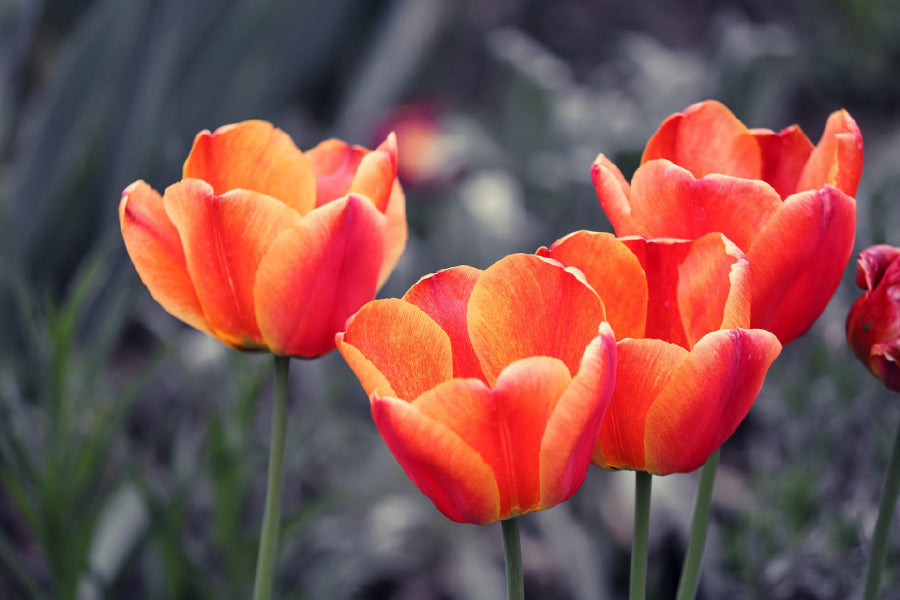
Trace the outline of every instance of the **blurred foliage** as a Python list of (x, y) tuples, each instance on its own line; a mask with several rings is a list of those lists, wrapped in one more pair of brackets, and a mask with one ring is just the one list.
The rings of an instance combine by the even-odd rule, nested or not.
[[(406, 184), (411, 234), (408, 250), (382, 295), (399, 295), (423, 273), (460, 263), (484, 267), (511, 251), (531, 251), (577, 228), (609, 229), (590, 184), (589, 166), (599, 151), (613, 158), (627, 174), (637, 166), (643, 144), (664, 117), (708, 96), (719, 98), (750, 126), (783, 127), (797, 121), (815, 141), (829, 112), (844, 105), (862, 126), (868, 156), (858, 199), (858, 249), (880, 242), (900, 244), (897, 158), (900, 154), (899, 0), (664, 2), (377, 0), (129, 0), (7, 0), (0, 2), (0, 470), (0, 598), (244, 598), (251, 587), (265, 476), (271, 359), (228, 351), (165, 314), (140, 285), (120, 242), (116, 213), (120, 190), (139, 177), (161, 190), (176, 179), (195, 132), (246, 118), (269, 118), (306, 148), (333, 134), (368, 146), (378, 141), (379, 121), (401, 103), (424, 103), (434, 108), (440, 161), (432, 177)], [(816, 326), (779, 358), (749, 419), (723, 449), (701, 598), (843, 598), (857, 593), (898, 410), (887, 393), (852, 358), (843, 339), (843, 319), (856, 293), (850, 264), (842, 287)], [(503, 595), (500, 529), (457, 525), (442, 518), (405, 478), (371, 425), (366, 399), (339, 356), (294, 364), (278, 592), (288, 598), (483, 598)], [(527, 587), (536, 598), (620, 598), (627, 582), (632, 476), (591, 470), (583, 488), (570, 502), (522, 521)], [(691, 474), (654, 481), (652, 597), (672, 596), (681, 561), (696, 479)], [(883, 589), (900, 589), (900, 575), (889, 558)], [(900, 527), (893, 528), (892, 557), (900, 551)]]

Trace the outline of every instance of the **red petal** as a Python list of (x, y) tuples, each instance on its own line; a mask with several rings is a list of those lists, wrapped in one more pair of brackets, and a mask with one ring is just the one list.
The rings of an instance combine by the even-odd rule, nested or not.
[(183, 168), (183, 177), (202, 179), (211, 185), (217, 196), (234, 189), (251, 190), (274, 197), (304, 215), (315, 207), (315, 176), (309, 161), (297, 147), (286, 133), (263, 121), (247, 121), (221, 127), (214, 132), (202, 131), (195, 138), (193, 146)]
[(762, 155), (762, 179), (771, 185), (782, 198), (786, 197), (796, 192), (799, 179), (806, 163), (813, 149), (812, 143), (797, 125), (793, 125), (777, 133), (767, 130), (751, 130), (760, 147)]
[(154, 299), (173, 315), (191, 326), (207, 333), (211, 333), (187, 269), (184, 253), (178, 232), (165, 213), (162, 197), (143, 181), (136, 181), (123, 191), (119, 208), (120, 224), (127, 251), (141, 279), (148, 288)]
[(364, 195), (370, 198), (381, 212), (385, 213), (396, 177), (397, 164), (396, 159), (397, 149), (395, 136), (392, 132), (377, 150), (365, 154), (359, 164), (348, 193), (356, 193)]
[(321, 142), (315, 147), (306, 152), (315, 173), (317, 189), (316, 206), (321, 206), (347, 194), (358, 167), (363, 157), (368, 151), (362, 147), (350, 145), (338, 139), (330, 139)]
[(683, 113), (673, 115), (666, 119), (648, 142), (642, 157), (641, 164), (657, 159), (666, 159), (690, 171), (695, 177), (700, 178), (712, 173), (716, 173), (750, 179), (758, 179), (761, 174), (761, 159), (759, 147), (754, 137), (726, 106), (716, 101), (706, 101), (689, 106)]
[(692, 241), (632, 238), (622, 240), (638, 258), (645, 272), (649, 286), (646, 331), (644, 337), (664, 340), (689, 349), (706, 333), (725, 327), (748, 325), (750, 317), (750, 283), (748, 262), (739, 249), (721, 235), (713, 233)]
[(603, 305), (596, 293), (578, 278), (582, 275), (564, 269), (558, 263), (534, 255), (516, 254), (502, 259), (483, 272), (470, 297), (467, 318), (470, 339), (488, 383), (492, 385), (501, 371), (517, 360), (533, 356), (547, 356), (562, 359), (572, 373), (577, 372), (585, 347), (595, 336), (600, 323), (604, 320)]
[(442, 271), (423, 277), (403, 296), (405, 300), (425, 311), (449, 336), (453, 351), (453, 376), (459, 378), (471, 377), (484, 379), (478, 359), (474, 352), (469, 337), (466, 320), (468, 302), (473, 288), (481, 275), (481, 271), (471, 267), (461, 266)]
[(187, 267), (206, 318), (215, 337), (235, 348), (251, 349), (265, 346), (257, 323), (253, 292), (260, 260), (276, 236), (301, 218), (298, 213), (276, 199), (247, 190), (237, 189), (217, 197), (208, 183), (195, 179), (186, 179), (167, 188), (164, 199), (165, 210), (182, 239)]
[[(454, 521), (484, 524), (494, 522), (500, 518), (500, 502), (498, 489), (493, 471), (483, 458), (445, 424), (423, 413), (417, 405), (412, 405), (402, 400), (374, 397), (372, 401), (372, 415), (378, 429), (393, 454), (415, 485), (428, 497), (443, 514)], [(422, 399), (425, 403), (440, 404), (459, 402), (463, 406), (481, 403), (491, 393), (482, 383), (472, 380), (452, 380), (428, 392)]]
[(614, 335), (608, 324), (604, 323), (600, 328), (600, 333), (588, 346), (582, 359), (580, 369), (555, 406), (548, 420), (541, 447), (541, 504), (545, 507), (553, 506), (569, 498), (582, 484), (615, 384), (616, 362), (616, 347)]
[(887, 388), (896, 392), (900, 392), (900, 357), (900, 338), (895, 338), (892, 340), (872, 346), (870, 358), (870, 368), (875, 375), (880, 378)]
[(659, 340), (643, 339), (625, 339), (617, 343), (616, 383), (612, 398), (601, 426), (601, 431), (592, 457), (593, 463), (604, 468), (645, 470), (645, 454), (645, 435), (646, 415), (652, 404), (676, 369), (688, 358), (689, 352), (680, 346)]
[(405, 208), (405, 196), (399, 181), (395, 181), (391, 193), (385, 213), (387, 220), (385, 235), (384, 257), (378, 281), (379, 288), (386, 282), (404, 251), (408, 236), (408, 229)]
[(581, 270), (590, 284), (602, 299), (608, 320), (618, 340), (628, 337), (644, 337), (647, 315), (647, 280), (641, 263), (629, 248), (610, 234), (584, 231), (579, 231), (560, 239), (548, 249), (539, 250), (538, 254), (549, 257), (568, 266), (573, 266)]
[(889, 245), (875, 245), (860, 253), (857, 260), (857, 270), (856, 283), (861, 288), (871, 291), (879, 284), (888, 268), (900, 255), (900, 249)]
[(677, 472), (689, 472), (701, 466), (708, 458), (734, 431), (749, 411), (763, 384), (767, 370), (782, 349), (774, 335), (766, 331), (737, 329), (712, 333), (698, 342), (688, 358), (671, 376), (647, 412), (645, 436), (646, 462), (645, 471), (662, 475)]
[(803, 334), (821, 313), (836, 289), (852, 252), (855, 237), (856, 205), (854, 199), (827, 185), (823, 190), (804, 192), (788, 197), (781, 208), (759, 233), (747, 252), (753, 271), (752, 327), (769, 330), (776, 334), (783, 345)]
[(849, 196), (855, 196), (863, 165), (863, 140), (857, 124), (844, 109), (833, 113), (829, 116), (821, 139), (811, 154), (798, 182), (797, 191), (818, 189), (827, 184), (837, 188)]
[(347, 318), (374, 297), (383, 254), (385, 218), (366, 198), (352, 195), (316, 209), (304, 217), (292, 228), (282, 233), (274, 242), (260, 264), (257, 282), (254, 292), (260, 329), (267, 344), (274, 353), (313, 358), (334, 349), (334, 334), (344, 329)]
[(634, 233), (640, 230), (640, 225), (634, 222), (631, 216), (632, 209), (630, 203), (631, 189), (629, 184), (617, 167), (601, 153), (592, 165), (591, 172), (592, 179), (602, 208), (616, 232), (622, 235)]
[(782, 199), (766, 182), (715, 175), (696, 180), (688, 171), (661, 159), (644, 164), (636, 172), (632, 182), (630, 207), (632, 220), (637, 226), (636, 230), (615, 228), (618, 235), (641, 235), (649, 238), (668, 237), (686, 239), (695, 239), (707, 233), (721, 232), (741, 248), (747, 249), (759, 231), (782, 205)]

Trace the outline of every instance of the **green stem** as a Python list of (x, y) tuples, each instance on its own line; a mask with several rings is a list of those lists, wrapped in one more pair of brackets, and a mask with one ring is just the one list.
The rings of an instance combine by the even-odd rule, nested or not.
[(710, 515), (711, 501), (720, 453), (717, 449), (702, 467), (687, 552), (680, 579), (676, 600), (691, 600), (695, 598), (699, 582)]
[(518, 517), (501, 520), (504, 544), (507, 588), (507, 600), (524, 600), (524, 590), (522, 556), (518, 524)]
[(900, 429), (899, 427), (894, 442), (887, 471), (872, 542), (871, 550), (867, 567), (863, 600), (875, 600), (878, 594), (881, 574), (885, 558), (889, 532), (894, 511), (900, 491)]
[(643, 471), (636, 471), (635, 492), (634, 535), (631, 562), (630, 587), (630, 600), (643, 600), (646, 596), (646, 585), (648, 550), (650, 508), (652, 481), (652, 475)]
[(253, 600), (270, 600), (273, 576), (276, 560), (279, 532), (281, 491), (283, 486), (285, 437), (287, 417), (289, 358), (284, 356), (275, 356), (275, 383), (272, 425), (272, 435), (269, 460), (268, 481), (265, 509), (263, 518), (255, 580)]

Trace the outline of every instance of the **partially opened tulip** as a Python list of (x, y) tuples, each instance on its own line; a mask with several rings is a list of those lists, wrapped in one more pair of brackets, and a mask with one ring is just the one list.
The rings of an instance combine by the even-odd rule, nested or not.
[(443, 514), (454, 521), (485, 524), (552, 507), (568, 498), (581, 486), (615, 379), (615, 340), (604, 318), (603, 303), (576, 271), (565, 269), (558, 263), (531, 255), (511, 255), (483, 271), (469, 267), (447, 269), (419, 280), (402, 299), (377, 300), (364, 306), (337, 337), (337, 347), (369, 395), (373, 418), (384, 440), (409, 477)]
[(160, 194), (140, 180), (124, 190), (119, 206), (120, 223), (127, 250), (139, 275), (153, 297), (171, 314), (227, 345), (240, 350), (268, 350), (275, 355), (276, 383), (267, 491), (253, 598), (264, 600), (270, 597), (277, 547), (287, 411), (289, 356), (312, 358), (334, 350), (334, 335), (345, 326), (346, 319), (376, 294), (402, 253), (406, 240), (404, 196), (396, 177), (396, 143), (392, 134), (373, 152), (332, 139), (303, 154), (287, 134), (264, 121), (248, 121), (198, 133), (183, 167), (183, 178)]
[(126, 248), (141, 278), (155, 299), (174, 316), (232, 347), (243, 350), (268, 350), (275, 354), (311, 358), (334, 350), (334, 337), (349, 316), (374, 297), (401, 254), (407, 237), (403, 193), (396, 179), (396, 146), (392, 135), (373, 152), (332, 139), (305, 153), (300, 151), (286, 133), (263, 121), (249, 121), (198, 133), (183, 169), (183, 180), (168, 187), (162, 196), (141, 180), (124, 190), (118, 212)]
[[(856, 283), (866, 292), (851, 306), (846, 323), (846, 331), (850, 347), (859, 360), (892, 391), (900, 392), (900, 290), (900, 248), (877, 244), (858, 255)], [(869, 556), (863, 593), (864, 600), (875, 600), (878, 596), (881, 574), (886, 554), (891, 524), (900, 491), (900, 428), (897, 429), (888, 466)]]
[(900, 392), (900, 304), (900, 248), (884, 245), (870, 247), (860, 254), (857, 263), (858, 270), (856, 282), (865, 292), (850, 309), (846, 324), (846, 331), (850, 346), (857, 358), (892, 391)]
[(863, 164), (863, 140), (857, 125), (846, 111), (837, 111), (828, 118), (822, 138), (815, 147), (796, 124), (777, 133), (762, 129), (748, 129), (723, 105), (712, 100), (695, 104), (665, 120), (646, 146), (641, 163), (630, 184), (605, 156), (599, 155), (592, 168), (592, 177), (602, 206), (617, 234), (693, 239), (710, 232), (722, 232), (745, 252), (753, 268), (752, 327), (773, 331), (784, 345), (803, 334), (822, 312), (835, 290), (852, 252), (856, 217), (855, 195)]
[(617, 364), (616, 387), (593, 454), (593, 463), (608, 469), (631, 469), (659, 475), (691, 471), (702, 465), (734, 431), (747, 414), (762, 385), (768, 368), (782, 348), (776, 337), (768, 331), (750, 328), (750, 268), (742, 252), (721, 234), (708, 234), (693, 241), (661, 239), (617, 238), (607, 233), (578, 231), (537, 252), (581, 270), (602, 299), (617, 340)]

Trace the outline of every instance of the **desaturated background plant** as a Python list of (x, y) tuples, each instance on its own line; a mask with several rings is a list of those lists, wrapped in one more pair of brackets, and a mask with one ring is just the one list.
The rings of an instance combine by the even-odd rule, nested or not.
[[(250, 593), (265, 480), (267, 404), (257, 401), (271, 385), (267, 357), (235, 355), (168, 317), (142, 289), (119, 239), (116, 209), (122, 188), (140, 176), (159, 189), (180, 177), (180, 163), (197, 131), (248, 118), (266, 118), (290, 133), (303, 149), (331, 135), (372, 147), (381, 121), (395, 105), (423, 101), (437, 117), (438, 167), (424, 182), (405, 184), (411, 233), (407, 252), (381, 296), (398, 296), (424, 273), (464, 262), (483, 269), (510, 252), (530, 252), (577, 228), (610, 231), (591, 184), (589, 166), (599, 151), (614, 159), (629, 176), (647, 139), (664, 117), (706, 97), (722, 100), (750, 127), (800, 125), (815, 142), (825, 117), (840, 106), (850, 110), (866, 137), (866, 164), (858, 194), (857, 251), (876, 243), (900, 244), (900, 76), (900, 1), (890, 0), (692, 3), (559, 1), (333, 0), (240, 2), (236, 0), (3, 0), (0, 14), (0, 598), (244, 598)], [(855, 293), (853, 260), (836, 295), (812, 330), (785, 349), (746, 421), (723, 448), (700, 598), (838, 598), (857, 592), (898, 407), (852, 356), (844, 340), (843, 321)], [(493, 530), (452, 526), (413, 488), (377, 436), (364, 394), (339, 356), (295, 364), (292, 405), (304, 405), (289, 427), (278, 596), (289, 598), (499, 598), (503, 589), (501, 542)], [(626, 589), (631, 478), (593, 469), (572, 501), (533, 517), (523, 529), (528, 587), (540, 598), (619, 598)], [(670, 597), (675, 589), (697, 474), (662, 477), (655, 485), (653, 528), (650, 596)], [(884, 590), (899, 588), (900, 533), (894, 529), (884, 578)]]

